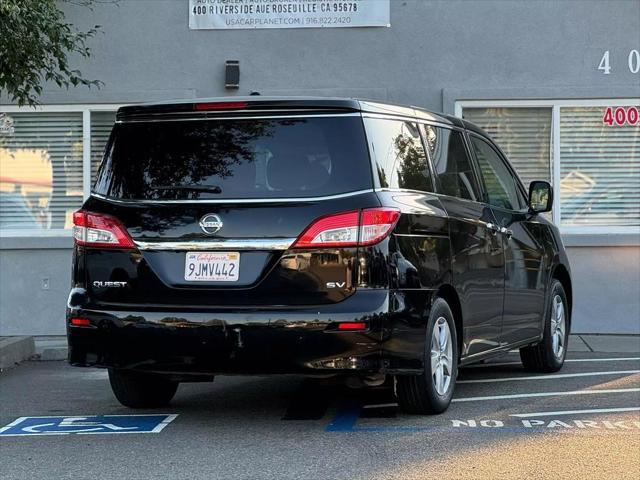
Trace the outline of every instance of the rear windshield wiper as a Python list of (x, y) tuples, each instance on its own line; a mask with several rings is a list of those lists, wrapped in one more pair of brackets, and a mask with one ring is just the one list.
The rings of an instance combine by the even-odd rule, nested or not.
[(222, 194), (222, 189), (218, 186), (190, 185), (168, 185), (162, 186), (151, 186), (150, 188), (153, 190), (185, 190), (217, 194)]

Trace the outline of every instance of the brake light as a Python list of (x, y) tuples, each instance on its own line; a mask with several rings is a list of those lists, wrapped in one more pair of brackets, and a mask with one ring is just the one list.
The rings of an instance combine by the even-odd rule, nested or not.
[(91, 323), (89, 319), (83, 318), (71, 318), (69, 323), (73, 326), (81, 326), (85, 327), (87, 326), (91, 326)]
[(194, 109), (199, 111), (214, 110), (229, 110), (242, 109), (247, 107), (247, 102), (209, 102), (205, 103), (198, 103), (194, 104)]
[(300, 236), (292, 248), (333, 247), (367, 246), (379, 243), (388, 235), (397, 222), (400, 216), (399, 210), (392, 208), (373, 208), (360, 211), (345, 212), (319, 218), (310, 225)]
[(74, 227), (73, 228), (73, 236), (76, 245), (93, 247), (110, 248), (135, 248), (135, 244), (122, 224), (114, 217), (107, 215), (80, 210), (73, 214)]
[(367, 326), (368, 325), (364, 322), (342, 322), (338, 324), (338, 330), (347, 331), (362, 330), (366, 330)]

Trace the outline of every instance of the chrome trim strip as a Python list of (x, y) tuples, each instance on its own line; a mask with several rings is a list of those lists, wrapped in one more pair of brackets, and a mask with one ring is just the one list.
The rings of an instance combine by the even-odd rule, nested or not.
[(394, 188), (382, 187), (380, 188), (376, 188), (375, 191), (377, 192), (381, 192), (404, 193), (413, 193), (425, 195), (431, 195), (435, 193), (431, 192), (412, 189), (398, 188)]
[(174, 122), (195, 121), (237, 120), (270, 119), (303, 118), (330, 117), (342, 117), (346, 116), (353, 117), (360, 117), (360, 112), (346, 112), (344, 113), (310, 114), (300, 113), (291, 113), (284, 115), (254, 115), (248, 116), (244, 115), (230, 116), (219, 116), (215, 117), (211, 116), (206, 117), (174, 118), (151, 118), (147, 117), (143, 118), (127, 118), (116, 120), (115, 124), (134, 123)]
[(209, 240), (179, 241), (138, 241), (134, 240), (134, 242), (139, 249), (145, 251), (159, 251), (164, 250), (181, 251), (238, 250), (287, 250), (296, 240), (296, 238), (280, 238), (266, 239), (260, 238), (258, 239)]
[(315, 197), (301, 197), (279, 198), (231, 199), (212, 199), (190, 200), (149, 200), (135, 199), (127, 200), (111, 198), (94, 192), (91, 193), (91, 196), (108, 202), (120, 204), (156, 204), (160, 205), (165, 204), (238, 204), (261, 203), (296, 203), (311, 202), (344, 198), (355, 196), (367, 193), (373, 193), (375, 189), (366, 189), (357, 191), (325, 196)]
[(410, 234), (398, 233), (393, 233), (394, 236), (401, 237), (431, 237), (444, 238), (448, 238), (447, 234), (434, 233), (430, 232), (425, 232), (423, 233), (414, 233)]

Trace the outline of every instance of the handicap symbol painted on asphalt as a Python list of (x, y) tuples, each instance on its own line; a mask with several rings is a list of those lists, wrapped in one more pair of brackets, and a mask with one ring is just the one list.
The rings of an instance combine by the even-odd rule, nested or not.
[(92, 416), (43, 416), (21, 417), (0, 429), (0, 436), (45, 435), (91, 434), (128, 433), (158, 433), (177, 417), (177, 414), (167, 415), (145, 414), (137, 415), (114, 415)]

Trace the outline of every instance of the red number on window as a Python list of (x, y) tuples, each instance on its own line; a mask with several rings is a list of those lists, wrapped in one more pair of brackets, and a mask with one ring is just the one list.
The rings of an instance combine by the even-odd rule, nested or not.
[(606, 107), (602, 120), (604, 125), (612, 126), (614, 125), (619, 126), (623, 126), (626, 124), (633, 126), (640, 124), (640, 109), (636, 106), (631, 106), (629, 107)]
[(639, 112), (637, 107), (633, 106), (628, 108), (626, 114), (628, 123), (631, 125), (637, 125), (639, 121)]

